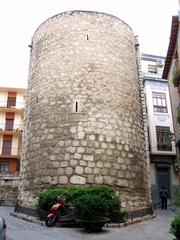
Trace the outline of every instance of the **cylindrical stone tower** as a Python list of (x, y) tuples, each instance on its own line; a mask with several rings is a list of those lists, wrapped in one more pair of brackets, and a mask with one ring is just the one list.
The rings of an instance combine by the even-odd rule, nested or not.
[(33, 36), (31, 53), (28, 88), (29, 92), (27, 102), (21, 172), (22, 179), (20, 189), (20, 195), (24, 206), (33, 206), (38, 193), (51, 186), (56, 187), (71, 184), (105, 184), (117, 187), (122, 195), (123, 206), (130, 210), (146, 208), (149, 203), (147, 166), (145, 156), (144, 136), (142, 122), (137, 62), (134, 34), (129, 26), (119, 19), (111, 15), (102, 13), (82, 11), (64, 12), (51, 18), (40, 25)]

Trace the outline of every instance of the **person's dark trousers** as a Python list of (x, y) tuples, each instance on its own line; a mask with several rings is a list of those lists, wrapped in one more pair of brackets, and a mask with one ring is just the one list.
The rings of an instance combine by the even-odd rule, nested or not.
[(162, 210), (165, 209), (167, 210), (167, 198), (163, 198), (162, 196), (161, 201), (161, 206)]

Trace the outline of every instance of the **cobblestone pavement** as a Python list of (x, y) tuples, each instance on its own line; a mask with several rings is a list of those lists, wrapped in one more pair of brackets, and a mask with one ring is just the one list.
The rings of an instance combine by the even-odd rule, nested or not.
[(169, 233), (170, 222), (174, 216), (173, 212), (169, 210), (156, 210), (155, 213), (157, 215), (154, 219), (120, 228), (105, 228), (102, 232), (98, 233), (86, 233), (83, 229), (79, 228), (67, 228), (57, 227), (47, 228), (46, 226), (42, 226), (19, 219), (9, 215), (10, 212), (12, 212), (12, 208), (0, 206), (0, 214), (6, 219), (7, 225), (7, 240), (69, 240), (84, 240), (85, 237), (88, 240), (94, 239), (99, 240), (147, 240), (171, 240), (175, 237)]

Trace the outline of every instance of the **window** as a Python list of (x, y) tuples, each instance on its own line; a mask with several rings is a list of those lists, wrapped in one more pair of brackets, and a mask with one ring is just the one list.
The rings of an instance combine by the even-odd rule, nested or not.
[(148, 72), (151, 73), (157, 74), (158, 73), (157, 69), (157, 65), (148, 65)]
[(9, 170), (9, 166), (8, 162), (1, 162), (0, 165), (0, 173), (7, 173)]
[(167, 104), (166, 99), (166, 95), (167, 94), (163, 93), (154, 92), (152, 93), (153, 99), (154, 112), (168, 113), (167, 112)]
[(168, 127), (156, 126), (157, 142), (157, 149), (161, 151), (172, 151), (171, 136), (170, 128)]
[(76, 101), (75, 107), (75, 111), (78, 112), (78, 102)]

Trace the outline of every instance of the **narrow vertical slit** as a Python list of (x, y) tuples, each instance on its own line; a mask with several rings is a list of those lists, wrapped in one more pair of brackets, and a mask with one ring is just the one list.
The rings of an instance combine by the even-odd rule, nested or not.
[(87, 40), (89, 40), (89, 37), (87, 33)]
[(75, 107), (75, 111), (78, 112), (78, 102), (76, 101)]

